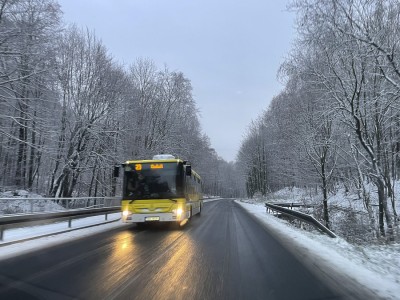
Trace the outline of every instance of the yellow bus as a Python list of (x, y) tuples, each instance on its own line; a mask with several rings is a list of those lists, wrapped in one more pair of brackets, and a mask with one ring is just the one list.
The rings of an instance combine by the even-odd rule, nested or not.
[(192, 216), (201, 214), (203, 204), (202, 193), (201, 189), (202, 185), (201, 177), (192, 169), (190, 164), (171, 155), (155, 155), (152, 160), (138, 160), (126, 161), (123, 165), (124, 174), (123, 187), (123, 196), (121, 204), (122, 214), (122, 221), (126, 223), (135, 223), (141, 225), (152, 222), (172, 222), (182, 227)]

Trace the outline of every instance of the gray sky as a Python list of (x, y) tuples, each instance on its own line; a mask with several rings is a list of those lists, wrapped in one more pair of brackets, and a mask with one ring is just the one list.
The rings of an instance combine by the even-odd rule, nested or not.
[(234, 160), (245, 132), (251, 121), (257, 118), (268, 105), (273, 96), (278, 94), (282, 87), (276, 78), (277, 70), (287, 55), (294, 37), (294, 14), (286, 11), (287, 0), (100, 0), (59, 0), (66, 23), (75, 23), (93, 30), (118, 61), (128, 64), (132, 63), (139, 57), (151, 58), (161, 69), (166, 64), (170, 70), (182, 71), (192, 82), (194, 98), (200, 110), (202, 129), (210, 137), (212, 146), (222, 158), (229, 161)]

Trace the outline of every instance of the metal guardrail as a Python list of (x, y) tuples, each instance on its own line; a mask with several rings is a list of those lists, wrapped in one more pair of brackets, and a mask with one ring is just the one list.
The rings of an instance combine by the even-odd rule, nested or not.
[[(112, 213), (119, 212), (121, 208), (120, 204), (120, 198), (113, 197), (106, 198), (102, 197), (90, 198), (84, 198), (20, 198), (0, 198), (0, 203), (2, 203), (4, 208), (4, 203), (16, 201), (19, 203), (22, 201), (29, 201), (30, 213), (6, 214), (0, 215), (0, 241), (3, 241), (4, 230), (29, 225), (46, 222), (47, 223), (51, 223), (61, 221), (67, 221), (69, 229), (72, 225), (72, 220), (92, 216), (105, 215), (105, 220), (107, 221), (108, 214)], [(63, 203), (66, 207), (59, 205), (55, 205), (52, 207), (58, 210), (50, 211), (35, 212), (35, 201), (47, 201)], [(69, 209), (73, 204), (84, 207), (81, 208)]]
[(309, 224), (313, 226), (324, 233), (328, 234), (331, 238), (336, 238), (336, 235), (330, 230), (312, 216), (290, 209), (274, 204), (269, 203), (265, 203), (266, 209), (269, 214), (269, 210), (278, 212), (284, 215), (292, 217)]
[(120, 211), (122, 207), (118, 206), (116, 207), (97, 208), (87, 209), (80, 209), (65, 211), (28, 214), (8, 215), (0, 218), (0, 226), (14, 224), (30, 222), (38, 221), (49, 220), (78, 217), (83, 217), (100, 215), (104, 215)]
[(312, 208), (318, 206), (316, 205), (310, 204), (306, 204), (299, 202), (291, 202), (289, 203), (274, 203), (272, 204), (277, 205), (281, 207), (286, 207), (290, 208), (297, 207), (301, 207)]

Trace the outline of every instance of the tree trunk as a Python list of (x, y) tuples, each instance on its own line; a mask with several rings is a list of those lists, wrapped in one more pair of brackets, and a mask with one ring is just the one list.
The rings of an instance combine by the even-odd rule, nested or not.
[(325, 226), (329, 229), (331, 228), (329, 219), (328, 202), (328, 191), (326, 175), (325, 170), (325, 165), (324, 161), (321, 160), (321, 168), (322, 182), (323, 198), (323, 202), (324, 216)]

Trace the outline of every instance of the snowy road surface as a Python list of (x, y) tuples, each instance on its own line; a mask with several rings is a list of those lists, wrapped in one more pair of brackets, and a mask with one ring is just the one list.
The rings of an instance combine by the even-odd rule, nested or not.
[(139, 230), (133, 225), (129, 227), (118, 227), (110, 231), (100, 233), (6, 260), (0, 261), (0, 299), (7, 299), (375, 299), (371, 295), (361, 289), (336, 280), (331, 280), (327, 274), (320, 274), (321, 270), (310, 270), (242, 209), (234, 200), (221, 200), (206, 203), (201, 217), (195, 217), (186, 228), (181, 231), (157, 226)]

